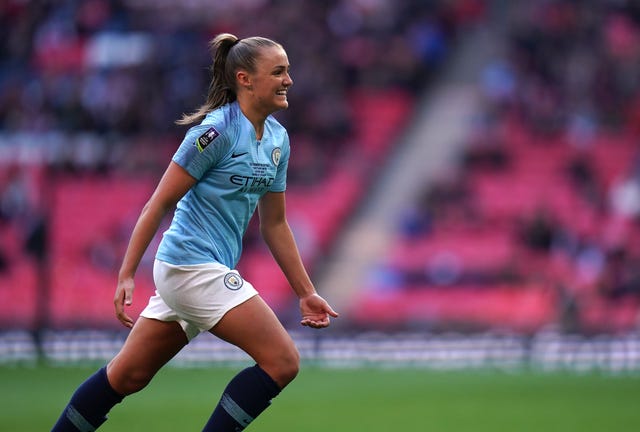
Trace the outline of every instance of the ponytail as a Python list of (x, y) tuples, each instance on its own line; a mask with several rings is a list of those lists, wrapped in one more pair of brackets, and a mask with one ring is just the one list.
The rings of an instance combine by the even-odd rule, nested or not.
[(212, 77), (209, 87), (206, 102), (191, 114), (184, 114), (176, 123), (180, 125), (189, 125), (201, 122), (209, 112), (223, 105), (237, 100), (237, 91), (235, 75), (236, 71), (243, 70), (254, 73), (256, 69), (256, 59), (261, 48), (269, 46), (282, 46), (270, 39), (259, 37), (253, 37), (245, 39), (241, 39), (230, 33), (221, 33), (209, 42), (209, 47), (213, 60), (210, 69)]
[(212, 77), (209, 87), (206, 102), (202, 105), (194, 112), (190, 114), (183, 114), (181, 118), (175, 122), (180, 125), (187, 125), (201, 122), (208, 113), (218, 107), (230, 102), (232, 102), (236, 99), (235, 88), (235, 83), (233, 79), (229, 79), (226, 75), (226, 65), (229, 52), (240, 40), (235, 35), (224, 33), (217, 36), (209, 42), (209, 49), (211, 53), (213, 61), (209, 69), (212, 75)]

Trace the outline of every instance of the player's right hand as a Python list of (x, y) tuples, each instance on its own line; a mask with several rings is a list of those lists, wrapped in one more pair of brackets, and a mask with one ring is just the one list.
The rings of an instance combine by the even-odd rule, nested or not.
[(127, 328), (132, 328), (134, 323), (133, 319), (125, 312), (125, 307), (132, 304), (133, 293), (135, 286), (133, 278), (126, 278), (119, 281), (115, 292), (114, 301), (116, 315), (119, 321)]
[(330, 324), (330, 318), (339, 316), (326, 301), (319, 295), (314, 293), (300, 299), (300, 309), (302, 317), (301, 321), (301, 325), (318, 329), (328, 327)]

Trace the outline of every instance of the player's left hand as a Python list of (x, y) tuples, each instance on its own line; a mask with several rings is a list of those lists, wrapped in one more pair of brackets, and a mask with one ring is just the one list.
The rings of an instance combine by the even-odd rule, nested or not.
[(323, 298), (317, 294), (313, 294), (300, 299), (300, 309), (302, 317), (301, 325), (313, 328), (324, 328), (329, 326), (331, 317), (337, 317), (339, 316)]

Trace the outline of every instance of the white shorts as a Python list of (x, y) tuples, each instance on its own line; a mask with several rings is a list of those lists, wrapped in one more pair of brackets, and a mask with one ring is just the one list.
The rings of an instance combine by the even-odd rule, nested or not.
[(189, 341), (202, 332), (210, 330), (228, 311), (258, 294), (254, 287), (242, 278), (238, 272), (218, 263), (208, 263), (192, 265), (173, 265), (156, 259), (154, 264), (153, 275), (157, 293), (149, 299), (149, 303), (141, 313), (143, 317), (167, 321), (176, 321), (180, 324)]

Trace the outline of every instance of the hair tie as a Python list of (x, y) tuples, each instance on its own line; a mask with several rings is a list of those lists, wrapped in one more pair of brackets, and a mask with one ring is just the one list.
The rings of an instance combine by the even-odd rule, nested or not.
[(242, 39), (238, 38), (237, 40), (232, 43), (231, 47), (232, 47), (238, 44)]

